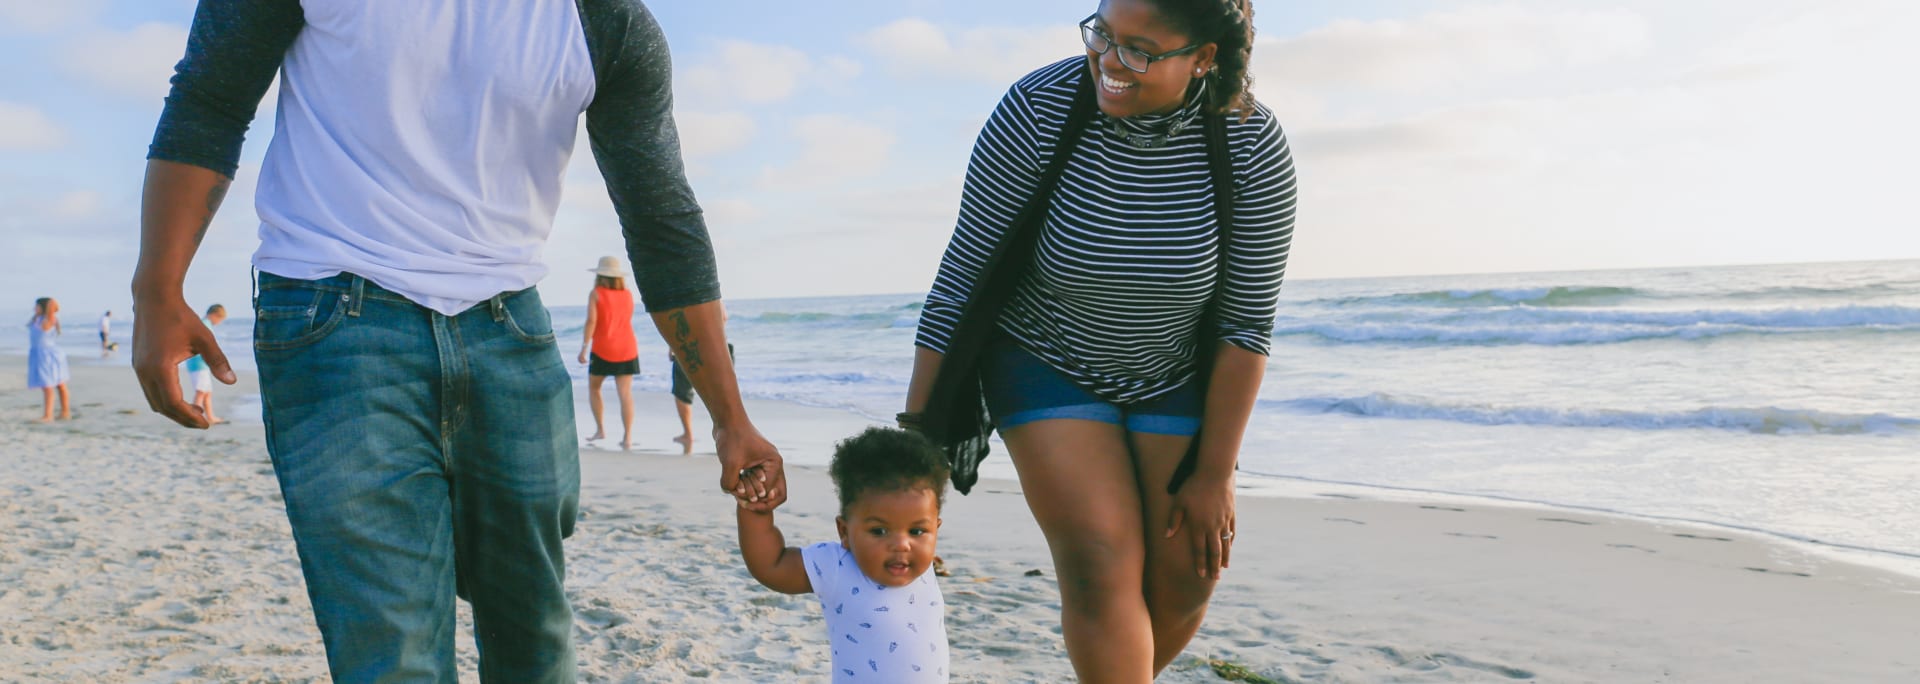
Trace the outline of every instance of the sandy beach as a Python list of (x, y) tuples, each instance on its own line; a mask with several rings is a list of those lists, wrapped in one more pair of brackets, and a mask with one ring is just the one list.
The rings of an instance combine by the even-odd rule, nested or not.
[[(1555, 682), (1920, 682), (1920, 579), (1731, 531), (1543, 509), (1404, 499), (1330, 488), (1300, 498), (1241, 497), (1239, 544), (1202, 633), (1160, 681), (1207, 683), (1244, 670), (1252, 681), (1398, 682), (1535, 680)], [(179, 429), (147, 411), (128, 368), (75, 365), (75, 421), (35, 425), (41, 395), (24, 390), (23, 363), (13, 356), (0, 361), (0, 494), (0, 681), (23, 682), (325, 681), (324, 658), (258, 423), (244, 420), (203, 432)], [(583, 451), (583, 518), (567, 546), (581, 678), (589, 682), (825, 681), (829, 658), (812, 598), (782, 596), (757, 586), (736, 560), (730, 499), (717, 491), (711, 454), (670, 454), (671, 417), (664, 396), (640, 397), (639, 451)], [(1072, 677), (1057, 631), (1058, 597), (1044, 544), (1013, 482), (984, 480), (971, 496), (950, 498), (940, 548), (954, 574), (946, 579), (955, 682), (1064, 682)], [(793, 460), (822, 461), (833, 441), (865, 424), (848, 413), (756, 400), (749, 405), (763, 431)], [(823, 469), (795, 466), (781, 524), (794, 544), (825, 539), (833, 534), (833, 494)], [(458, 641), (464, 681), (478, 681), (469, 631)], [(240, 387), (217, 389), (221, 402), (253, 392), (245, 375)]]

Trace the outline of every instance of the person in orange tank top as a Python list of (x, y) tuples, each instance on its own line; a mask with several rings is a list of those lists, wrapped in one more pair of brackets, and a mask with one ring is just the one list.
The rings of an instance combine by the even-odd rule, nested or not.
[(620, 405), (623, 428), (622, 449), (631, 449), (634, 412), (631, 388), (633, 378), (640, 370), (636, 338), (632, 328), (633, 302), (632, 294), (625, 286), (626, 273), (616, 256), (604, 256), (593, 271), (596, 276), (595, 286), (589, 297), (582, 346), (579, 356), (580, 363), (588, 365), (590, 407), (596, 429), (589, 442), (604, 438), (602, 386), (607, 377), (613, 377)]

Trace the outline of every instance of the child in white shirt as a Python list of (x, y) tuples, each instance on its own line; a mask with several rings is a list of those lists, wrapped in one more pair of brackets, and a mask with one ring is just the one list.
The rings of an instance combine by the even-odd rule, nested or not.
[(820, 600), (832, 646), (833, 682), (948, 682), (949, 653), (944, 627), (945, 604), (931, 569), (948, 475), (945, 454), (917, 434), (894, 429), (871, 428), (838, 444), (829, 470), (839, 496), (840, 514), (836, 519), (840, 540), (801, 548), (788, 547), (770, 512), (759, 513), (740, 507), (737, 512), (740, 550), (750, 572), (764, 586), (787, 594), (814, 593)]

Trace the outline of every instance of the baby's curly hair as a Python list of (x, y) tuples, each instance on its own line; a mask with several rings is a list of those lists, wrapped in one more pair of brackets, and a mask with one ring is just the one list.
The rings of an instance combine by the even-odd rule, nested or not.
[(949, 474), (945, 453), (919, 434), (892, 428), (870, 427), (861, 433), (838, 443), (829, 470), (837, 491), (842, 515), (860, 495), (873, 491), (898, 491), (926, 487), (935, 493), (937, 506), (943, 506)]

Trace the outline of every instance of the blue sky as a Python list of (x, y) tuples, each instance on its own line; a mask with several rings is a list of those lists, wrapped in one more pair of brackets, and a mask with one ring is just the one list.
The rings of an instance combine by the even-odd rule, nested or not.
[[(1279, 115), (1295, 146), (1304, 191), (1291, 278), (1311, 278), (1920, 257), (1920, 231), (1905, 200), (1920, 177), (1909, 161), (1920, 157), (1920, 103), (1908, 82), (1920, 52), (1907, 34), (1920, 22), (1920, 4), (1889, 0), (1455, 2), (1435, 0), (1257, 1), (1256, 95)], [(729, 298), (924, 291), (951, 229), (966, 159), (979, 124), (1017, 76), (1079, 50), (1073, 27), (1097, 2), (1036, 0), (774, 2), (770, 0), (651, 3), (673, 44), (678, 112), (694, 186), (708, 212)], [(123, 309), (137, 242), (139, 186), (146, 146), (194, 7), (188, 0), (0, 0), (0, 252), (0, 295), (18, 301), (54, 294), (76, 310)], [(548, 300), (567, 304), (589, 286), (585, 269), (622, 244), (605, 193), (584, 146), (577, 151), (549, 252)], [(244, 301), (255, 226), (251, 190), (272, 123), (269, 100), (250, 135), (239, 178), (188, 280), (189, 301)]]

